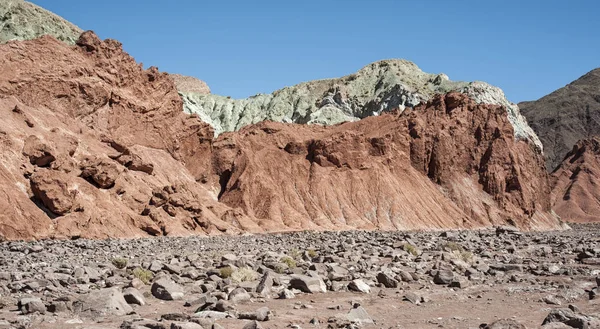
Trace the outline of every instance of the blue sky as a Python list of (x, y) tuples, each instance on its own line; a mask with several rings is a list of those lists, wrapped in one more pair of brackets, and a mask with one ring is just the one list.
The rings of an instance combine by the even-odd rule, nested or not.
[(391, 58), (403, 58), (413, 61), (426, 72), (448, 74), (452, 80), (482, 80), (501, 87), (511, 101), (533, 100), (567, 84), (600, 65), (600, 1), (592, 0), (567, 1), (545, 0), (436, 0), (349, 0), (257, 1), (149, 0), (142, 1), (124, 0), (81, 1), (77, 0), (30, 0), (35, 3), (56, 13), (86, 30), (93, 30), (102, 38), (113, 38), (122, 42), (127, 51), (146, 66), (154, 65), (165, 71), (195, 76), (207, 82), (214, 93), (239, 98), (259, 93), (267, 93), (283, 87), (309, 80), (347, 75), (374, 61)]

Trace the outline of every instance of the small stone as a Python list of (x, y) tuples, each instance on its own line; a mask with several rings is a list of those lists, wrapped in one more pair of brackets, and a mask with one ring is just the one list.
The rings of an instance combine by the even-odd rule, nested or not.
[(561, 268), (559, 266), (555, 265), (552, 265), (548, 267), (548, 272), (552, 274), (556, 274), (560, 272)]
[(182, 287), (174, 282), (166, 278), (161, 278), (153, 283), (151, 287), (151, 291), (153, 296), (159, 299), (164, 300), (178, 300), (184, 298), (184, 292)]
[(19, 310), (24, 314), (36, 313), (44, 314), (46, 311), (46, 307), (44, 303), (43, 303), (41, 299), (33, 297), (28, 297), (30, 298), (22, 298), (18, 303)]
[(469, 286), (469, 281), (465, 278), (454, 278), (450, 284), (449, 283), (449, 287), (463, 289)]
[(244, 325), (243, 329), (261, 329), (263, 328), (258, 321), (254, 320), (255, 321), (250, 322), (245, 325)]
[(236, 261), (238, 259), (236, 255), (234, 254), (229, 253), (222, 256), (221, 259), (224, 262), (228, 262), (226, 261), (232, 262)]
[(290, 287), (294, 288), (306, 293), (326, 293), (327, 288), (323, 280), (317, 277), (313, 277), (309, 276), (296, 274), (297, 275), (293, 275), (289, 283)]
[(214, 309), (215, 311), (224, 312), (231, 311), (235, 309), (235, 308), (232, 304), (225, 300), (220, 300), (215, 304)]
[(67, 305), (68, 304), (64, 301), (54, 301), (47, 306), (47, 311), (51, 312), (52, 313), (56, 313), (67, 312), (69, 308)]
[(542, 301), (545, 303), (551, 305), (561, 305), (562, 303), (555, 297), (557, 296), (549, 295), (544, 297), (543, 296)]
[(454, 274), (451, 270), (443, 269), (439, 269), (435, 275), (433, 280), (435, 284), (446, 285), (450, 284), (453, 280), (454, 278)]
[(406, 271), (400, 271), (399, 273), (400, 279), (404, 282), (411, 282), (415, 280), (415, 279), (412, 274)]
[(145, 283), (139, 279), (138, 278), (134, 278), (130, 281), (129, 286), (134, 288), (137, 289), (142, 289), (145, 285)]
[(256, 315), (256, 320), (259, 321), (268, 321), (270, 318), (272, 313), (268, 307), (262, 307), (255, 311)]
[(249, 301), (251, 298), (250, 294), (244, 289), (242, 288), (237, 288), (230, 292), (228, 296), (228, 300), (234, 303), (240, 303)]
[(182, 322), (187, 322), (190, 318), (190, 316), (186, 314), (180, 313), (168, 313), (161, 315), (161, 320), (171, 321)]
[(421, 296), (413, 292), (409, 291), (404, 294), (403, 299), (412, 303), (416, 305), (419, 305), (421, 302)]
[(383, 272), (379, 272), (377, 276), (377, 281), (387, 288), (397, 288), (398, 286), (398, 281), (396, 280), (390, 275)]
[(363, 293), (370, 293), (371, 290), (369, 286), (363, 281), (359, 279), (355, 279), (348, 284), (348, 288), (349, 290)]
[(363, 324), (374, 324), (373, 320), (367, 312), (362, 306), (358, 306), (358, 307), (351, 309), (347, 316), (346, 316), (349, 321), (353, 322), (357, 322)]
[(496, 321), (484, 327), (484, 329), (527, 329), (524, 325), (514, 320), (510, 319), (503, 319)]
[(290, 290), (289, 289), (285, 289), (279, 293), (279, 299), (291, 299), (295, 298), (295, 294)]
[(271, 271), (267, 271), (262, 277), (255, 291), (263, 296), (268, 296), (271, 292), (275, 277), (275, 274)]
[(224, 312), (210, 311), (203, 311), (199, 312), (193, 314), (194, 317), (200, 318), (219, 319), (224, 319), (230, 316), (229, 314)]
[(152, 272), (156, 273), (162, 270), (163, 266), (162, 262), (158, 261), (159, 260), (155, 260), (151, 262), (149, 268), (148, 266), (148, 270), (152, 271)]
[(177, 322), (179, 323), (174, 322), (172, 323), (171, 324), (170, 329), (204, 329), (203, 326), (200, 325), (192, 322)]
[(135, 288), (128, 288), (123, 291), (123, 295), (128, 304), (134, 304), (142, 306), (146, 304), (143, 296), (141, 292)]
[(172, 264), (165, 264), (163, 268), (165, 270), (171, 274), (181, 275), (181, 269), (178, 265)]

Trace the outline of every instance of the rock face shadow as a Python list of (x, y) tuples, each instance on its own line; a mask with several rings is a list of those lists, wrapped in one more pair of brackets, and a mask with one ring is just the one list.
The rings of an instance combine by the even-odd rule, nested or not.
[(51, 219), (53, 219), (53, 220), (59, 217), (59, 216), (50, 211), (49, 209), (44, 206), (42, 202), (34, 197), (31, 197), (30, 200), (41, 210)]

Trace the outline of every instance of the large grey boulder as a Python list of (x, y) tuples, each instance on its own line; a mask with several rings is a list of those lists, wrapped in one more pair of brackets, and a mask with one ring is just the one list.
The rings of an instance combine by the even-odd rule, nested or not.
[(327, 288), (324, 282), (321, 278), (303, 275), (293, 275), (290, 280), (289, 285), (292, 288), (294, 288), (306, 293), (322, 293), (326, 292)]
[(91, 292), (87, 295), (83, 295), (74, 304), (74, 308), (80, 312), (88, 312), (95, 316), (121, 316), (130, 313), (133, 309), (128, 304), (125, 299), (119, 288), (115, 287), (116, 288), (103, 289)]

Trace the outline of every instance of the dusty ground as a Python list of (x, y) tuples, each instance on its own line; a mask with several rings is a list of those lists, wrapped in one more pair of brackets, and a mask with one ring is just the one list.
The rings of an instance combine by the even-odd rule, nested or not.
[[(248, 328), (254, 325), (253, 321), (236, 318), (241, 314), (267, 306), (270, 311), (269, 320), (257, 324), (265, 328), (476, 328), (499, 319), (513, 319), (529, 328), (539, 328), (552, 309), (576, 308), (577, 313), (592, 319), (600, 312), (600, 299), (590, 299), (590, 291), (597, 286), (596, 277), (600, 276), (597, 254), (600, 238), (598, 227), (583, 226), (571, 231), (523, 234), (519, 232), (498, 233), (494, 231), (434, 233), (368, 232), (320, 233), (208, 238), (180, 238), (145, 240), (74, 241), (25, 243), (3, 243), (0, 272), (12, 269), (10, 275), (0, 273), (1, 290), (0, 328), (177, 328), (182, 324), (193, 325), (197, 322), (213, 328)], [(183, 299), (171, 301), (158, 299), (151, 293), (151, 284), (139, 286), (147, 305), (135, 305), (127, 315), (81, 312), (77, 308), (51, 313), (51, 305), (67, 295), (72, 300), (86, 297), (89, 291), (134, 285), (131, 268), (148, 268), (158, 261), (175, 266), (153, 268), (154, 280), (166, 276), (178, 283), (185, 293)], [(256, 293), (261, 274), (253, 280), (238, 282), (214, 276), (214, 269), (229, 263), (235, 269), (249, 267), (263, 274), (267, 266), (274, 267), (270, 259), (280, 260), (278, 254), (294, 256), (297, 263), (294, 268), (277, 269), (279, 280), (265, 295)], [(202, 296), (215, 296), (226, 301), (228, 293), (239, 285), (249, 291), (249, 299), (235, 303), (230, 294), (226, 312), (231, 318), (212, 320), (198, 320), (197, 308), (203, 305), (183, 306)], [(291, 287), (288, 282), (294, 274), (308, 273), (312, 270), (319, 273), (328, 290), (324, 293), (304, 293)], [(43, 283), (44, 272), (69, 274), (77, 281), (70, 284), (28, 288), (32, 280)], [(377, 273), (386, 272), (392, 276), (402, 270), (415, 273), (417, 279), (406, 281), (397, 276), (397, 288), (385, 288), (377, 279)], [(47, 308), (46, 314), (18, 310), (19, 299), (28, 296), (40, 297)], [(353, 324), (343, 321), (351, 309), (360, 305), (375, 323), (358, 322)], [(435, 270), (452, 266), (453, 282), (462, 282), (463, 289), (435, 281)], [(80, 265), (98, 267), (100, 274), (97, 280), (77, 272)], [(352, 291), (348, 283), (357, 278), (371, 287), (368, 293)], [(119, 270), (109, 263), (118, 255), (126, 255), (129, 261), (126, 268)], [(463, 265), (450, 250), (458, 247), (470, 255)], [(403, 297), (413, 291), (424, 299), (417, 305)], [(296, 294), (294, 299), (278, 299), (279, 292), (287, 288)], [(406, 240), (417, 246), (418, 256), (405, 251)], [(184, 273), (191, 268), (206, 272), (193, 279)], [(201, 291), (204, 284), (214, 284), (216, 289), (208, 292)], [(215, 306), (207, 302), (208, 310)]]

